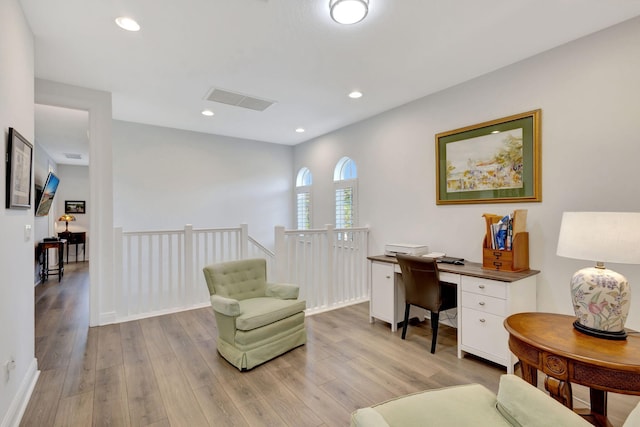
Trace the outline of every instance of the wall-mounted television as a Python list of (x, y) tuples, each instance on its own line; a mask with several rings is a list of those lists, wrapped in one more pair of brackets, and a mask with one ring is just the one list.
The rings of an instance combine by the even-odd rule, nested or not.
[(36, 193), (38, 198), (36, 208), (35, 216), (46, 216), (49, 212), (57, 189), (60, 181), (58, 177), (51, 172), (49, 172), (40, 195), (38, 190)]

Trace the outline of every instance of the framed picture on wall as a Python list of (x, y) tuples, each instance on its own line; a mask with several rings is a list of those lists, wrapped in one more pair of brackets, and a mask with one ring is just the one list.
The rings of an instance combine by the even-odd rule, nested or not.
[(6, 209), (27, 209), (31, 208), (31, 183), (33, 154), (33, 145), (29, 142), (18, 132), (13, 128), (9, 128), (6, 161)]
[(540, 120), (541, 110), (536, 110), (437, 134), (436, 138), (436, 205), (452, 204), (527, 202), (541, 202)]
[(68, 214), (85, 214), (86, 212), (86, 205), (85, 201), (65, 201), (65, 213)]

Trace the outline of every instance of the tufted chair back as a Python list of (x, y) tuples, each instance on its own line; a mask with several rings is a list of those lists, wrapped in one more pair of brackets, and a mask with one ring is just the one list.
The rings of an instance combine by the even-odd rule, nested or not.
[(266, 260), (258, 258), (256, 259), (248, 259), (211, 265), (204, 268), (204, 274), (210, 294), (240, 300), (265, 296), (266, 284)]

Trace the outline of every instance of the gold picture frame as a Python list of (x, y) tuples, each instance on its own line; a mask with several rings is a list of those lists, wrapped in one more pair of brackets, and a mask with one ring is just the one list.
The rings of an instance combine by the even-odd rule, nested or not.
[(542, 202), (541, 179), (541, 109), (535, 110), (440, 133), (435, 136), (436, 148), (436, 205), (456, 204), (530, 202)]

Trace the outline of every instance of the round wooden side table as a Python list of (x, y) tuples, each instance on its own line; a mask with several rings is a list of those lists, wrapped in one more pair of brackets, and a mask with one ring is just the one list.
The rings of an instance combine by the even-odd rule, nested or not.
[(504, 325), (509, 334), (509, 348), (520, 360), (523, 378), (531, 384), (537, 387), (537, 370), (546, 374), (545, 387), (551, 396), (573, 410), (573, 400), (571, 384), (580, 384), (590, 388), (591, 410), (575, 410), (594, 425), (611, 426), (607, 418), (607, 392), (611, 392), (634, 395), (640, 395), (640, 335), (633, 331), (628, 331), (627, 340), (609, 340), (586, 335), (576, 330), (572, 325), (576, 317), (559, 314), (534, 312), (514, 314), (505, 319)]

